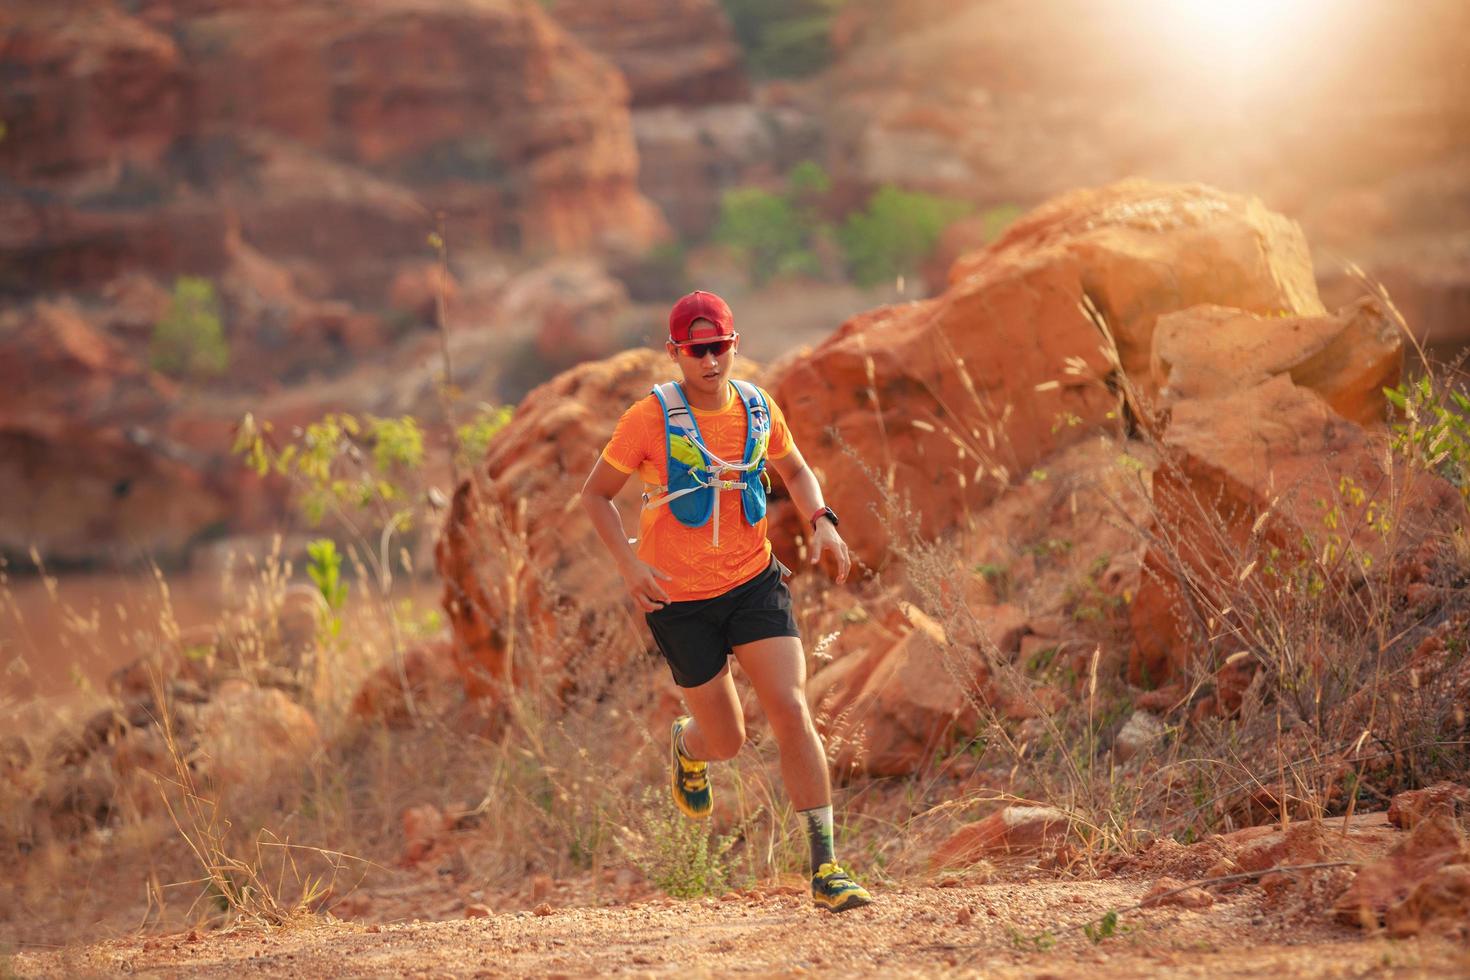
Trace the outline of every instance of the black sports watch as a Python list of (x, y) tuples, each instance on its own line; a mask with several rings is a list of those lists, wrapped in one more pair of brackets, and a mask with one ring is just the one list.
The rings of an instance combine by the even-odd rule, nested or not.
[(818, 520), (824, 517), (828, 518), (834, 527), (837, 527), (840, 523), (838, 516), (830, 507), (825, 506), (814, 513), (811, 517), (810, 522), (815, 531)]

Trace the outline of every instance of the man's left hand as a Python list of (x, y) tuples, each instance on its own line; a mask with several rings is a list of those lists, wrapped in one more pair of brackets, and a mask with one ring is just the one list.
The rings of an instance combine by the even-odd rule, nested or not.
[(850, 569), (851, 561), (848, 548), (832, 522), (824, 518), (818, 518), (811, 540), (811, 565), (818, 565), (824, 553), (830, 551), (836, 560), (837, 570), (834, 580), (840, 584), (845, 582)]

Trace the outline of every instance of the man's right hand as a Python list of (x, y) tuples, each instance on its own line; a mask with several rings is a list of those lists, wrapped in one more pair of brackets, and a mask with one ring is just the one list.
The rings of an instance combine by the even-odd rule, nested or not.
[(672, 580), (672, 576), (636, 558), (629, 564), (622, 566), (620, 570), (630, 595), (641, 610), (646, 613), (660, 610), (671, 601), (659, 582)]

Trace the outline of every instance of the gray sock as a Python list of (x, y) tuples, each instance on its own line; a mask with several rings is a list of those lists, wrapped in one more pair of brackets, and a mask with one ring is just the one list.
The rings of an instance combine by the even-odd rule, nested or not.
[(817, 873), (822, 865), (828, 863), (835, 863), (833, 832), (834, 819), (832, 805), (828, 805), (799, 811), (808, 837), (811, 861), (811, 870), (813, 874)]
[(686, 761), (691, 762), (701, 761), (692, 757), (686, 749), (683, 728), (678, 733), (676, 740), (676, 748), (681, 757)]

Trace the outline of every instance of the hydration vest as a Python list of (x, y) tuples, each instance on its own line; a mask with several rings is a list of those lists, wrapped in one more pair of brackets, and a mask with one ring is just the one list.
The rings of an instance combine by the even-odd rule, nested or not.
[(766, 516), (767, 493), (765, 465), (771, 429), (770, 409), (762, 390), (747, 381), (732, 381), (746, 413), (747, 433), (742, 462), (734, 463), (720, 459), (703, 444), (694, 416), (677, 381), (656, 385), (652, 390), (662, 405), (665, 421), (668, 468), (668, 486), (647, 486), (643, 496), (645, 509), (666, 505), (683, 526), (697, 528), (713, 521), (713, 545), (719, 547), (719, 515), (721, 490), (740, 490), (744, 518), (753, 527)]

